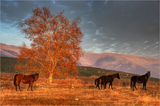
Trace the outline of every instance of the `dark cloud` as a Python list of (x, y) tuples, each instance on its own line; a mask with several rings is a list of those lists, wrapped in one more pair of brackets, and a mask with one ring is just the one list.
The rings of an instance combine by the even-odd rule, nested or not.
[(9, 2), (3, 1), (1, 3), (1, 16), (2, 22), (7, 24), (19, 22), (32, 15), (32, 10), (35, 8), (45, 6), (50, 9), (52, 13), (57, 13), (65, 9), (64, 15), (68, 17), (71, 21), (76, 18), (80, 18), (81, 20), (80, 26), (84, 35), (83, 39), (82, 46), (85, 51), (96, 52), (112, 52), (130, 54), (134, 55), (145, 56), (158, 57), (159, 53), (158, 49), (159, 45), (159, 1), (127, 1), (129, 0), (123, 1), (108, 1), (110, 0), (96, 1), (91, 0), (89, 1), (61, 1), (51, 0), (45, 1), (41, 0), (39, 1), (7, 1)]

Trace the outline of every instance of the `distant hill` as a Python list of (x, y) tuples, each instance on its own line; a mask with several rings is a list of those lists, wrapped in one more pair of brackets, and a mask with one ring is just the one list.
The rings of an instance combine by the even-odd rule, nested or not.
[(84, 53), (83, 57), (80, 58), (79, 62), (81, 66), (87, 66), (100, 68), (104, 69), (119, 70), (117, 71), (127, 72), (135, 74), (143, 74), (147, 71), (151, 71), (151, 76), (153, 76), (159, 78), (160, 76), (160, 58), (141, 57), (137, 56), (127, 55), (122, 54), (108, 53), (101, 53), (103, 54), (97, 53)]
[[(134, 74), (123, 72), (112, 70), (103, 69), (94, 67), (81, 66), (77, 66), (78, 70), (79, 71), (78, 76), (83, 77), (92, 77), (94, 79), (98, 77), (99, 76), (106, 75), (110, 75), (114, 73), (120, 73), (120, 77), (123, 78), (128, 78), (130, 79)], [(14, 66), (17, 62), (17, 59), (16, 58), (6, 57), (1, 57), (1, 72), (6, 73), (15, 73)], [(150, 80), (155, 81), (160, 81), (160, 79), (154, 78), (150, 78)]]
[(15, 57), (15, 58), (19, 55), (19, 51), (21, 47), (16, 46), (12, 45), (8, 45), (1, 43), (0, 44), (0, 56), (3, 57)]
[[(128, 55), (123, 54), (107, 53), (91, 53), (85, 52), (83, 56), (80, 58), (79, 62), (80, 66), (84, 66), (95, 67), (110, 70), (116, 70), (120, 71), (125, 72), (136, 74), (143, 74), (147, 72), (147, 71), (151, 71), (151, 76), (159, 78), (160, 76), (160, 58), (143, 57)], [(18, 56), (19, 54), (20, 47), (11, 45), (8, 45), (0, 43), (0, 47), (1, 57), (14, 57), (14, 58)]]

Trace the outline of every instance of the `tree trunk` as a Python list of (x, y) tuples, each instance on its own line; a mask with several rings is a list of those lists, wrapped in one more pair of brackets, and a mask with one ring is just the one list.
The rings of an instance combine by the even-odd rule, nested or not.
[(50, 73), (49, 76), (49, 82), (52, 83), (53, 75), (53, 73)]

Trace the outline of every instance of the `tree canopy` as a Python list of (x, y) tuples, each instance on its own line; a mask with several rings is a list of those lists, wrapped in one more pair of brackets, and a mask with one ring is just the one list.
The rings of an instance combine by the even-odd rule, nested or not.
[(21, 25), (22, 29), (25, 34), (25, 37), (31, 41), (31, 45), (29, 46), (32, 48), (27, 48), (24, 44), (20, 52), (20, 56), (18, 56), (18, 64), (15, 66), (16, 70), (26, 71), (25, 70), (32, 72), (33, 71), (43, 72), (49, 74), (50, 82), (52, 82), (52, 79), (53, 75), (65, 75), (63, 76), (72, 75), (76, 75), (78, 71), (77, 70), (76, 66), (79, 59), (82, 54), (82, 50), (80, 46), (81, 40), (83, 35), (79, 26), (78, 25), (78, 20), (75, 20), (71, 22), (68, 18), (63, 15), (64, 11), (63, 11), (56, 15), (54, 14), (52, 15), (48, 8), (45, 7), (41, 8), (37, 8), (33, 10), (33, 15), (29, 18), (25, 20), (24, 21)]

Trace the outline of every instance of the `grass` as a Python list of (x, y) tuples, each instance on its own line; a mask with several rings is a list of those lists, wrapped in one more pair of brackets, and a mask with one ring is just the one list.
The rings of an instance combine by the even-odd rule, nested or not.
[[(135, 74), (126, 73), (113, 70), (107, 70), (98, 68), (82, 66), (78, 66), (79, 74), (77, 78), (65, 78), (53, 79), (53, 83), (52, 84), (48, 83), (48, 79), (43, 76), (39, 76), (41, 77), (35, 82), (34, 87), (34, 91), (27, 91), (28, 85), (22, 84), (21, 85), (21, 89), (22, 87), (23, 91), (17, 91), (16, 93), (13, 83), (13, 77), (15, 72), (14, 70), (14, 66), (17, 62), (16, 58), (1, 57), (1, 63), (0, 86), (0, 105), (44, 105), (77, 105), (94, 106), (92, 105), (99, 106), (110, 106), (114, 105), (119, 106), (142, 106), (140, 105), (149, 106), (158, 106), (160, 105), (159, 100), (160, 102), (160, 79), (154, 78), (150, 78), (148, 83), (147, 84), (147, 90), (145, 91), (140, 88), (142, 88), (142, 84), (137, 84), (137, 86), (138, 90), (132, 91), (129, 86), (130, 82), (130, 77), (134, 75)], [(95, 87), (94, 83), (94, 79), (101, 75), (117, 73), (118, 72), (120, 73), (121, 80), (116, 79), (114, 80), (113, 85), (113, 90), (109, 89), (105, 89), (99, 90)]]
[(16, 92), (14, 87), (13, 84), (13, 78), (14, 74), (12, 73), (1, 73), (0, 79), (0, 85), (1, 83), (0, 89), (1, 93), (0, 98), (0, 105), (44, 105), (73, 105), (98, 106), (109, 106), (113, 105), (120, 106), (143, 106), (141, 105), (148, 106), (159, 106), (160, 104), (159, 102), (160, 98), (159, 85), (159, 81), (153, 81), (149, 80), (147, 84), (147, 89), (146, 91), (141, 89), (142, 88), (142, 84), (137, 84), (137, 90), (133, 91), (130, 89), (129, 84), (129, 79), (123, 78), (119, 79), (115, 79), (113, 83), (113, 90), (109, 89), (105, 89), (100, 90), (96, 88), (95, 87), (94, 83), (94, 79), (99, 76), (82, 76), (75, 78), (65, 78), (53, 79), (53, 83), (48, 83), (48, 79), (44, 77), (40, 76), (40, 78), (35, 82), (34, 87), (34, 91), (27, 91), (27, 89), (28, 85), (22, 84), (21, 85), (22, 91), (18, 91)]

